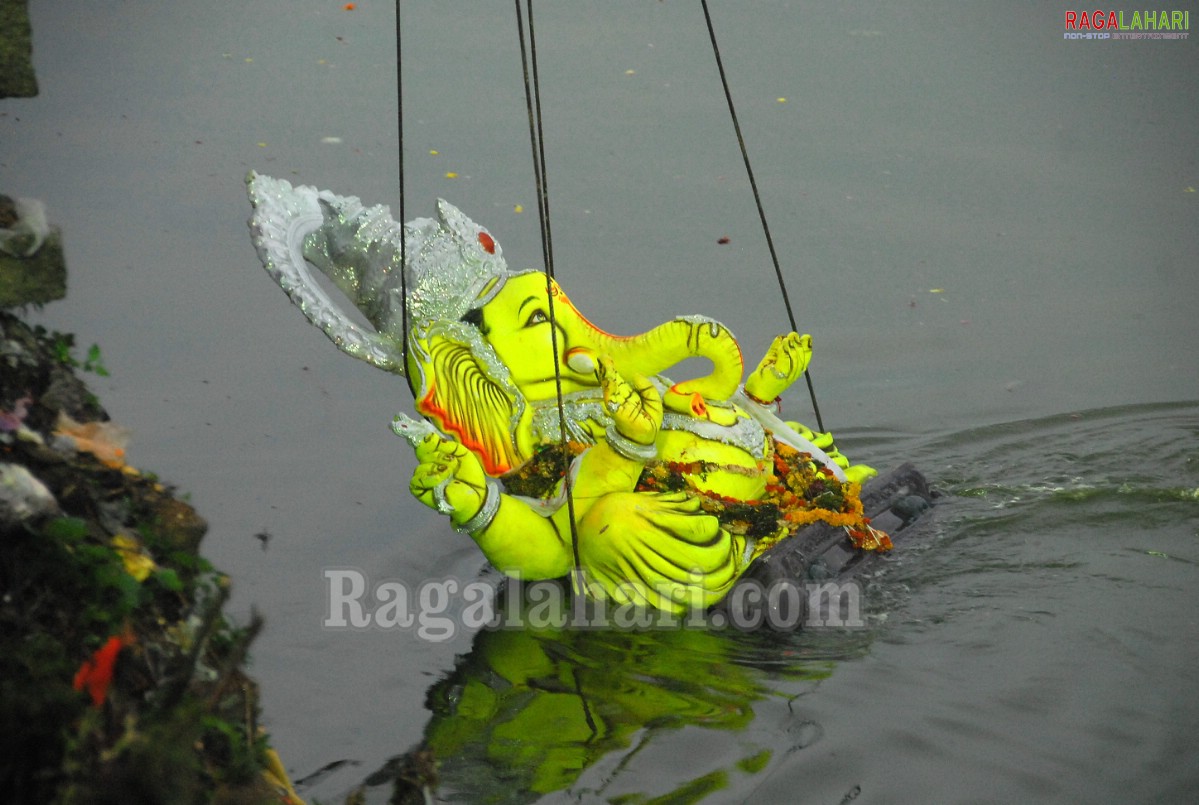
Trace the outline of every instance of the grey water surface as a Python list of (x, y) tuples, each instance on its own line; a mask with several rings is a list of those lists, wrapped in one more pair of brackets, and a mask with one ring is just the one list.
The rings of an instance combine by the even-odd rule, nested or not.
[[(204, 552), (235, 580), (234, 615), (259, 609), (268, 623), (253, 655), (273, 742), (297, 779), (349, 760), (302, 790), (329, 803), (425, 739), (443, 748), (443, 795), (469, 801), (602, 801), (821, 802), (1185, 802), (1199, 786), (1196, 595), (1199, 584), (1199, 280), (1199, 41), (1064, 41), (1062, 8), (1033, 3), (711, 2), (713, 19), (799, 328), (816, 339), (812, 376), (825, 421), (849, 456), (884, 469), (912, 459), (946, 495), (935, 514), (868, 582), (866, 628), (790, 636), (481, 633), (426, 640), (413, 629), (327, 630), (328, 569), (358, 568), (374, 583), (474, 579), (483, 565), (475, 546), (406, 492), (414, 457), (387, 425), (412, 404), (403, 382), (339, 354), (262, 272), (248, 236), (244, 177), (251, 169), (395, 207), (398, 198), (394, 3), (297, 0), (31, 2), (39, 98), (0, 100), (0, 193), (41, 198), (65, 235), (70, 294), (34, 318), (101, 345), (110, 376), (92, 381), (114, 419), (135, 429), (129, 460), (181, 486), (211, 525)], [(556, 276), (577, 306), (602, 328), (631, 334), (683, 313), (711, 314), (733, 329), (752, 363), (788, 324), (721, 90), (698, 2), (535, 3)], [(536, 201), (512, 3), (403, 1), (403, 65), (408, 217), (429, 214), (442, 196), (494, 232), (512, 266), (541, 266)], [(518, 701), (498, 669), (515, 664), (542, 686)], [(787, 415), (815, 424), (800, 386), (783, 399)], [(445, 714), (487, 700), (463, 722)], [(585, 706), (595, 731), (573, 732)]]

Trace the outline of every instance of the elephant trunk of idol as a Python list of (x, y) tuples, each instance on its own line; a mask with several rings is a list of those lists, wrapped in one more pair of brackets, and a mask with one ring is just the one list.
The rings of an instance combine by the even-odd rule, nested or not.
[(688, 358), (707, 358), (713, 363), (713, 371), (705, 376), (677, 383), (672, 390), (684, 395), (697, 395), (708, 400), (726, 400), (738, 390), (743, 372), (743, 359), (739, 346), (730, 331), (717, 321), (701, 316), (678, 317), (639, 335), (625, 337), (608, 335), (592, 349), (581, 347), (569, 350), (565, 356), (569, 366), (578, 371), (586, 371), (599, 355), (608, 354), (622, 373), (633, 373), (649, 376), (660, 374)]

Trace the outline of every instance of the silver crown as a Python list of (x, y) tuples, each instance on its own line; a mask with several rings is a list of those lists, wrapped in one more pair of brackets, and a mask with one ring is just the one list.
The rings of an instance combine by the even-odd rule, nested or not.
[(408, 306), (411, 323), (423, 328), (437, 321), (456, 321), (473, 309), (482, 307), (493, 298), (510, 275), (499, 244), (486, 229), (477, 224), (448, 202), (438, 200), (438, 220), (417, 219), (405, 225), (409, 295)]
[[(435, 322), (456, 321), (471, 310), (487, 304), (511, 275), (495, 237), (446, 201), (438, 200), (438, 219), (418, 218), (401, 228), (384, 205), (365, 208), (357, 197), (340, 196), (308, 186), (293, 186), (286, 181), (251, 173), (247, 180), (254, 211), (250, 221), (253, 238), (264, 266), (297, 306), (345, 352), (386, 370), (403, 374), (402, 350), (404, 297), (400, 271), (400, 231), (405, 240), (407, 306), (410, 326), (414, 332), (426, 332)], [(374, 333), (356, 323), (343, 308), (332, 301), (310, 274), (308, 262), (317, 267), (342, 291), (374, 327)]]

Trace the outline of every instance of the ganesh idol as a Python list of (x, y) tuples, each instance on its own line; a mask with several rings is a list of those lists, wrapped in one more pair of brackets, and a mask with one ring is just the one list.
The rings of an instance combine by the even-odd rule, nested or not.
[[(758, 366), (745, 377), (739, 343), (723, 324), (703, 316), (679, 316), (637, 336), (615, 336), (590, 323), (553, 279), (540, 269), (510, 269), (496, 237), (444, 200), (437, 203), (436, 218), (419, 218), (401, 226), (385, 207), (252, 173), (248, 178), (253, 239), (265, 268), (301, 311), (345, 353), (407, 379), (419, 421), (400, 413), (391, 426), (414, 447), (417, 463), (408, 488), (419, 501), (447, 516), (455, 529), (472, 537), (494, 568), (525, 580), (560, 578), (578, 570), (577, 588), (596, 598), (678, 612), (719, 602), (764, 546), (815, 520), (861, 526), (853, 492), (874, 470), (847, 462), (830, 436), (778, 418), (772, 403), (805, 371), (812, 353), (810, 336), (790, 333), (776, 337)], [(675, 383), (666, 376), (672, 367), (693, 356), (712, 361), (709, 375)], [(363, 314), (370, 327), (359, 325), (313, 276), (315, 267)], [(765, 525), (746, 524), (747, 513), (772, 500)], [(787, 488), (787, 477), (807, 477), (806, 486)]]

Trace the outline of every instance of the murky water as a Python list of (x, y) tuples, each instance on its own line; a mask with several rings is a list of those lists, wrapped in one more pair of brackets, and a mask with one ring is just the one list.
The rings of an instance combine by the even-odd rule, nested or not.
[[(849, 455), (884, 468), (912, 459), (948, 497), (869, 584), (866, 628), (780, 635), (469, 632), (436, 643), (408, 630), (325, 630), (329, 568), (351, 568), (416, 589), (427, 580), (475, 578), (481, 563), (475, 547), (407, 495), (411, 453), (386, 430), (393, 412), (410, 408), (402, 384), (341, 355), (292, 308), (259, 268), (245, 226), (244, 175), (250, 168), (383, 203), (396, 198), (393, 4), (252, 2), (33, 4), (40, 99), (0, 101), (0, 193), (41, 197), (65, 232), (72, 293), (40, 318), (101, 346), (111, 377), (94, 382), (115, 419), (135, 428), (131, 461), (181, 485), (212, 524), (205, 552), (235, 577), (237, 613), (258, 607), (269, 621), (254, 658), (275, 743), (298, 778), (345, 759), (303, 792), (329, 801), (425, 740), (441, 750), (447, 796), (638, 802), (669, 793), (715, 801), (1179, 801), (1197, 786), (1194, 600), (1199, 560), (1197, 319), (1199, 51), (1195, 42), (1062, 42), (1060, 11), (933, 4), (712, 3), (716, 28), (801, 328), (817, 339), (812, 374), (826, 420)], [(753, 361), (785, 321), (696, 3), (537, 4), (557, 276), (583, 312), (613, 332), (636, 332), (680, 313), (705, 312), (729, 324)], [(540, 254), (512, 5), (404, 2), (408, 210), (426, 215), (441, 195), (493, 230), (512, 263), (536, 265)], [(784, 400), (789, 414), (811, 420), (802, 390)]]
[[(442, 757), (443, 795), (473, 802), (528, 802), (537, 793), (560, 791), (546, 801), (695, 801), (707, 792), (716, 801), (847, 801), (860, 792), (868, 801), (1147, 801), (1184, 798), (1197, 781), (1194, 767), (1178, 759), (1175, 749), (1199, 716), (1199, 706), (1178, 687), (1198, 657), (1190, 609), (1199, 505), (1199, 465), (1192, 446), (1199, 435), (1199, 404), (1164, 404), (1105, 409), (962, 431), (905, 445), (902, 455), (939, 456), (944, 501), (865, 582), (865, 628), (810, 631), (796, 635), (677, 631), (485, 631), (430, 688), (427, 703), (432, 711), (421, 748)], [(1156, 456), (1151, 465), (1129, 461), (1127, 451), (1110, 440), (1116, 428)], [(413, 762), (414, 751), (407, 751), (371, 778), (387, 793), (396, 770)]]

